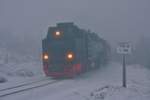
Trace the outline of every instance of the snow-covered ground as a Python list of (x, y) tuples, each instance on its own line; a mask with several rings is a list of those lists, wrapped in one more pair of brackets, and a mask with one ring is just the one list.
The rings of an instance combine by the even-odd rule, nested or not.
[(0, 100), (149, 100), (150, 96), (150, 70), (147, 69), (142, 66), (138, 65), (131, 65), (127, 66), (127, 88), (123, 88), (122, 85), (122, 76), (121, 71), (122, 73), (122, 68), (121, 64), (117, 63), (112, 63), (107, 66), (98, 70), (93, 71), (83, 74), (80, 76), (73, 79), (67, 79), (54, 84), (24, 92), (12, 95), (6, 97), (0, 98)]
[(42, 70), (42, 66), (40, 61), (35, 60), (32, 56), (26, 55), (22, 55), (10, 52), (10, 51), (5, 48), (2, 48), (1, 46), (0, 51), (0, 89), (6, 88), (7, 86), (7, 88), (13, 86), (15, 86), (21, 83), (26, 83), (32, 80), (36, 80), (39, 79), (44, 78), (44, 74)]

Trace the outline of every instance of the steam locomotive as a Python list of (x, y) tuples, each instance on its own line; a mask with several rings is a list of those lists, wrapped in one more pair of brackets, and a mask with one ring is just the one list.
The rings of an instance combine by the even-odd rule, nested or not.
[(42, 41), (42, 53), (43, 69), (45, 73), (46, 76), (49, 76), (57, 78), (58, 77), (73, 77), (79, 74), (90, 70), (96, 68), (98, 68), (103, 65), (107, 63), (109, 59), (110, 51), (110, 47), (106, 40), (105, 40), (101, 38), (95, 33), (81, 29), (73, 23), (71, 22), (67, 22), (69, 23), (59, 23), (54, 27), (49, 27), (47, 35)]

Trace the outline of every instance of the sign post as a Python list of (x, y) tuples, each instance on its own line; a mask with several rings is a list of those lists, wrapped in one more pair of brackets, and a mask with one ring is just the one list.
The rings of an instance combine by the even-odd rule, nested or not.
[(122, 56), (122, 67), (123, 65), (122, 72), (122, 86), (126, 88), (127, 86), (126, 82), (127, 84), (126, 79), (126, 58), (125, 60), (126, 55), (131, 53), (131, 44), (127, 42), (123, 42), (119, 43), (119, 44), (117, 48), (117, 53), (121, 54)]
[(123, 87), (124, 87), (128, 86), (126, 84), (126, 65), (125, 58), (125, 54), (123, 54), (123, 68), (122, 73), (123, 71), (122, 75), (123, 79), (122, 77), (123, 84), (122, 82)]

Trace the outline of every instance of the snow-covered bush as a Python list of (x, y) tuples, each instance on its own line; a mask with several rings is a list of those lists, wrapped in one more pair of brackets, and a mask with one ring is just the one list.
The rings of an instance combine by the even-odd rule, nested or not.
[(33, 77), (34, 75), (35, 74), (31, 71), (27, 69), (19, 69), (21, 70), (17, 70), (16, 73), (17, 76), (26, 77)]

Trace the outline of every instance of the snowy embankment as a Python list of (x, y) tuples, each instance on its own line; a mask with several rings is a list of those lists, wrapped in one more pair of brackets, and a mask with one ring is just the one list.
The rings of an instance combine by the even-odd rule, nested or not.
[[(68, 94), (66, 94), (61, 97), (57, 96), (57, 99), (52, 99), (55, 100), (149, 100), (150, 96), (150, 70), (138, 65), (127, 66), (127, 88), (123, 88), (122, 85), (122, 75), (121, 70), (122, 72), (122, 66), (119, 64), (115, 64), (113, 63), (106, 68), (95, 72), (90, 74), (91, 76), (88, 75), (88, 79), (86, 76), (79, 82), (76, 81), (74, 84), (77, 84), (77, 87), (74, 89), (68, 91)], [(50, 98), (50, 97), (51, 96), (47, 97)], [(44, 99), (47, 100), (49, 99)]]
[(138, 65), (133, 65), (127, 66), (127, 88), (123, 88), (122, 85), (122, 68), (121, 64), (115, 63), (111, 63), (111, 64), (102, 68), (101, 69), (89, 72), (78, 77), (73, 79), (67, 79), (55, 84), (43, 87), (38, 89), (34, 89), (29, 91), (17, 94), (2, 98), (4, 100), (149, 100), (150, 96), (150, 70)]
[(8, 87), (13, 86), (18, 84), (23, 83), (39, 78), (44, 77), (44, 75), (42, 71), (42, 66), (40, 61), (35, 60), (32, 56), (16, 54), (17, 53), (13, 53), (4, 48), (0, 48), (0, 89), (6, 87)]

